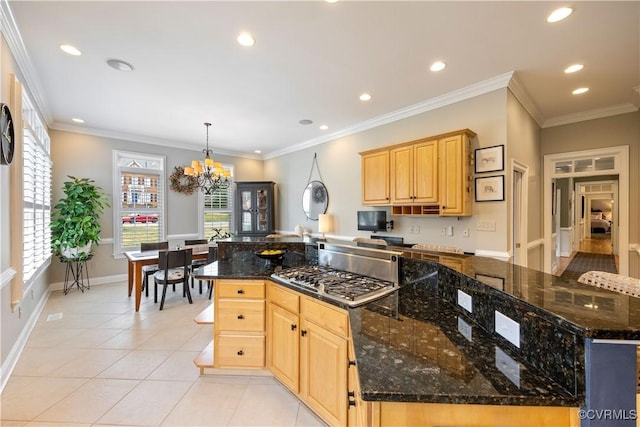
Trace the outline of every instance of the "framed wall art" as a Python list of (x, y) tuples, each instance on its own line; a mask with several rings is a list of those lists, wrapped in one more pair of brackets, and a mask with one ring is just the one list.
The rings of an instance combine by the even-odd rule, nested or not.
[(475, 178), (475, 202), (501, 201), (505, 200), (504, 189), (504, 175), (492, 176)]
[(494, 172), (504, 170), (504, 145), (490, 146), (492, 147), (480, 148), (475, 150), (475, 173)]

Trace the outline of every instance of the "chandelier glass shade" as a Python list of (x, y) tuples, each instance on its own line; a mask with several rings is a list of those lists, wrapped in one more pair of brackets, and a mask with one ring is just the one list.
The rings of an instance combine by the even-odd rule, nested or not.
[(184, 175), (196, 178), (196, 188), (208, 195), (214, 194), (217, 190), (226, 190), (230, 184), (230, 179), (231, 174), (229, 170), (224, 168), (220, 162), (215, 162), (211, 155), (212, 151), (209, 147), (209, 137), (208, 133), (211, 123), (203, 123), (206, 127), (206, 149), (202, 150), (205, 155), (204, 162), (197, 160), (193, 160), (190, 166), (184, 168)]

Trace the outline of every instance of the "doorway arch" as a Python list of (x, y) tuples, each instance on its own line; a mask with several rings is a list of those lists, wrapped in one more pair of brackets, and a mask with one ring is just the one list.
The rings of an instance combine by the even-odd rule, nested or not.
[(553, 274), (555, 270), (554, 265), (555, 254), (552, 239), (552, 184), (556, 178), (581, 177), (594, 177), (606, 175), (618, 175), (618, 199), (617, 248), (619, 255), (619, 274), (628, 275), (629, 267), (628, 235), (629, 223), (629, 146), (619, 146), (606, 148), (548, 155), (544, 155), (544, 191), (543, 206), (544, 248), (544, 271)]

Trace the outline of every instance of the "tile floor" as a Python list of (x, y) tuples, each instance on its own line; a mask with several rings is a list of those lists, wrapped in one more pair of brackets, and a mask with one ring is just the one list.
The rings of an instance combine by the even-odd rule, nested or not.
[(0, 425), (7, 427), (32, 426), (326, 426), (303, 404), (272, 376), (250, 376), (200, 375), (192, 360), (212, 339), (212, 326), (195, 324), (193, 319), (211, 303), (206, 296), (194, 292), (194, 303), (189, 306), (180, 289), (175, 293), (168, 291), (165, 309), (160, 312), (152, 297), (143, 297), (140, 312), (134, 313), (134, 298), (127, 298), (126, 283), (94, 286), (83, 294), (75, 289), (65, 296), (61, 291), (52, 293), (0, 398)]

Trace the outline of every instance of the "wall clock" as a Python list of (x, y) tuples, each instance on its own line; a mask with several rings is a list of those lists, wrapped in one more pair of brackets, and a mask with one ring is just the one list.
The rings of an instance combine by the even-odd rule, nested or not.
[(3, 164), (8, 165), (12, 162), (15, 147), (14, 126), (10, 110), (7, 104), (2, 103), (0, 106), (0, 130), (1, 134), (0, 155), (0, 163)]

